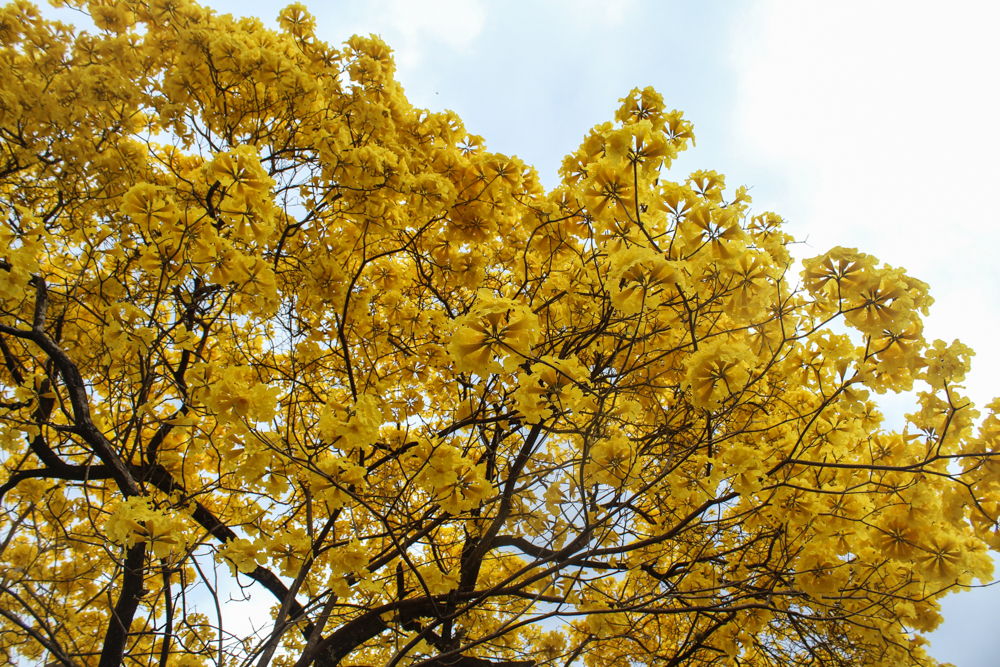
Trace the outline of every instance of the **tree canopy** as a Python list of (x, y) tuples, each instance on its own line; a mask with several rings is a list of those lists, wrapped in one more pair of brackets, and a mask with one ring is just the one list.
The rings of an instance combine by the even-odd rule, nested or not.
[[(12, 664), (201, 666), (206, 665), (527, 667), (531, 665), (934, 665), (921, 634), (938, 625), (940, 596), (991, 577), (1000, 508), (1000, 401), (982, 419), (960, 387), (973, 352), (961, 344), (924, 341), (921, 322), (932, 302), (926, 283), (854, 249), (837, 248), (797, 266), (779, 215), (754, 212), (746, 188), (727, 189), (722, 175), (700, 170), (674, 183), (669, 164), (694, 141), (691, 124), (650, 88), (636, 90), (566, 158), (552, 191), (519, 159), (494, 153), (453, 114), (413, 108), (394, 77), (391, 51), (380, 39), (356, 37), (337, 49), (315, 37), (315, 20), (298, 4), (280, 11), (278, 31), (181, 0), (78, 2), (98, 27), (95, 35), (45, 20), (34, 6), (20, 0), (0, 9), (0, 585), (0, 650)], [(219, 584), (234, 577), (271, 620), (260, 632), (239, 635)], [(877, 395), (917, 389), (915, 405), (900, 433), (886, 426)]]

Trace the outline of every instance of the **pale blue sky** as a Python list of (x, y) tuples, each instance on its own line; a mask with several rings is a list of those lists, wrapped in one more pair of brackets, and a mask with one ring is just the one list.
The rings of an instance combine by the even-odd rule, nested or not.
[[(936, 302), (926, 326), (928, 338), (961, 339), (978, 351), (966, 386), (980, 407), (1000, 393), (1000, 350), (994, 341), (1000, 315), (1000, 215), (995, 199), (1000, 176), (1000, 127), (996, 93), (1000, 77), (1000, 2), (851, 1), (828, 2), (760, 1), (749, 2), (638, 0), (616, 2), (585, 0), (372, 0), (305, 2), (317, 19), (319, 36), (338, 44), (354, 33), (381, 35), (396, 51), (399, 78), (413, 103), (436, 110), (452, 108), (491, 150), (517, 155), (537, 167), (545, 185), (555, 183), (557, 166), (594, 124), (612, 119), (618, 100), (634, 87), (654, 86), (694, 123), (698, 147), (682, 156), (675, 168), (682, 172), (709, 167), (727, 175), (729, 186), (750, 185), (756, 211), (773, 210), (785, 217), (794, 236), (809, 240), (798, 256), (816, 255), (836, 245), (859, 248), (930, 283)], [(1000, 649), (1000, 587), (948, 598), (943, 628), (932, 635), (932, 654), (959, 667), (995, 667)], [(273, 20), (285, 2), (214, 0), (206, 3), (222, 11)], [(909, 409), (905, 398), (885, 402), (886, 413), (898, 417)]]

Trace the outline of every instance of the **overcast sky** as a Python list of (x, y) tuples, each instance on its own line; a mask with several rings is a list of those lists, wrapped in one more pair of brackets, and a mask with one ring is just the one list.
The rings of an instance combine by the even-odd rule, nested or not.
[[(680, 156), (674, 171), (710, 168), (726, 174), (729, 186), (750, 186), (755, 211), (773, 210), (787, 219), (790, 233), (808, 242), (798, 256), (816, 255), (838, 245), (858, 248), (929, 283), (936, 302), (927, 321), (927, 338), (960, 339), (978, 352), (966, 387), (980, 407), (1000, 393), (1000, 350), (994, 340), (1000, 317), (1000, 218), (994, 199), (1000, 179), (1000, 116), (996, 105), (1000, 74), (1000, 2), (777, 1), (733, 2), (694, 1), (492, 0), (329, 0), (305, 4), (317, 16), (319, 36), (338, 44), (354, 33), (377, 33), (395, 49), (399, 78), (413, 104), (434, 110), (453, 109), (492, 151), (514, 154), (537, 167), (545, 185), (553, 186), (562, 156), (576, 148), (592, 125), (612, 119), (619, 99), (635, 87), (651, 85), (694, 123), (698, 147)], [(950, 597), (944, 602), (946, 624), (932, 636), (932, 654), (959, 667), (995, 667), (1000, 649), (1000, 591), (999, 587)], [(209, 4), (223, 12), (259, 16), (270, 24), (285, 3), (212, 0)], [(899, 398), (883, 406), (897, 423), (909, 405)]]

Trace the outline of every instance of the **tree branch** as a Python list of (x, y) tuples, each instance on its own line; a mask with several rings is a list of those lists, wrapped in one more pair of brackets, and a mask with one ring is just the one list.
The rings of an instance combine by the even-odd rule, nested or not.
[(99, 661), (98, 667), (121, 667), (130, 627), (143, 593), (144, 573), (144, 564), (146, 549), (146, 542), (139, 542), (126, 550), (122, 588), (112, 614)]
[(2, 616), (20, 628), (27, 634), (40, 643), (47, 651), (61, 663), (67, 667), (77, 667), (77, 665), (63, 652), (59, 646), (45, 638), (36, 630), (25, 623), (15, 615), (0, 607), (0, 616)]

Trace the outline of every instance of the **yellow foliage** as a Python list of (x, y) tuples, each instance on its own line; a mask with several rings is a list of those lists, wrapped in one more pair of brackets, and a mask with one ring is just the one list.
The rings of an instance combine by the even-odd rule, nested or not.
[[(390, 48), (374, 36), (333, 47), (317, 38), (316, 20), (298, 3), (279, 11), (277, 31), (182, 0), (71, 1), (95, 21), (94, 35), (48, 22), (26, 1), (0, 8), (0, 486), (0, 654), (26, 663), (210, 665), (217, 662), (297, 665), (476, 664), (774, 664), (933, 665), (920, 634), (936, 628), (941, 596), (992, 576), (991, 550), (1000, 548), (1000, 401), (989, 404), (984, 420), (961, 391), (973, 352), (962, 344), (925, 340), (922, 319), (932, 301), (927, 284), (856, 249), (835, 248), (795, 268), (780, 215), (751, 211), (748, 190), (707, 169), (674, 183), (665, 169), (694, 142), (693, 125), (651, 88), (633, 90), (563, 163), (560, 184), (549, 192), (519, 159), (490, 152), (454, 113), (416, 110), (402, 93)], [(195, 601), (238, 589), (277, 621), (271, 634), (228, 635), (237, 623), (195, 612)], [(873, 395), (919, 389), (904, 431), (887, 430)]]

